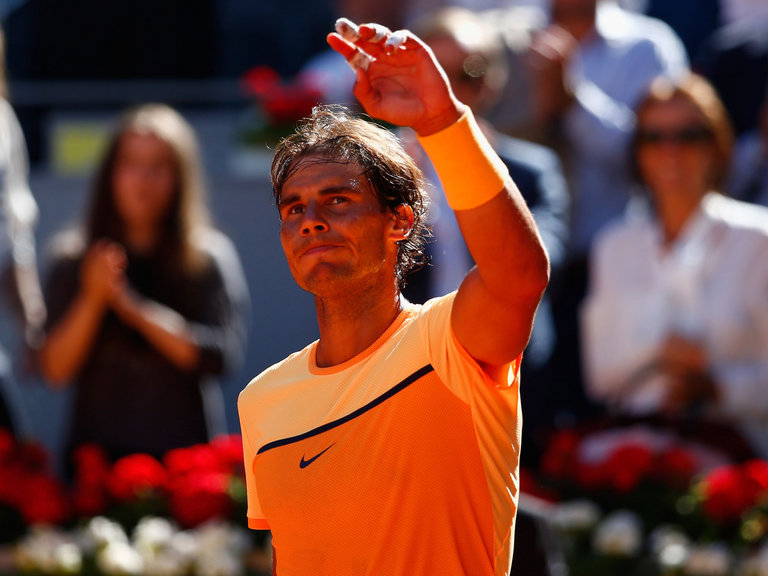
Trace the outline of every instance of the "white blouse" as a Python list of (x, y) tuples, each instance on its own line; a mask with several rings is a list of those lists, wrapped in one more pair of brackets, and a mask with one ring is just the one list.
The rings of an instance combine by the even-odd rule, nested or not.
[(746, 425), (744, 431), (752, 441), (762, 445), (768, 454), (768, 209), (708, 193), (675, 242), (665, 249), (662, 245), (661, 231), (649, 211), (632, 214), (608, 227), (593, 245), (590, 289), (581, 311), (582, 351), (588, 393), (594, 398), (611, 404), (621, 411), (638, 414), (656, 412), (664, 397), (663, 375), (653, 369), (666, 338), (673, 333), (698, 341), (704, 346), (713, 376), (719, 388), (720, 403), (711, 412)]

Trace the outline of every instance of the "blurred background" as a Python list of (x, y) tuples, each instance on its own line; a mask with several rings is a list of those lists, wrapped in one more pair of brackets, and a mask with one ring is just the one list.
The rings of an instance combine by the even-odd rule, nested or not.
[[(81, 218), (94, 169), (117, 115), (128, 107), (145, 102), (164, 102), (178, 109), (196, 130), (201, 144), (210, 202), (216, 225), (233, 239), (242, 260), (252, 300), (248, 345), (242, 366), (223, 383), (229, 431), (238, 432), (236, 397), (253, 375), (317, 337), (312, 299), (294, 286), (279, 246), (277, 215), (273, 206), (268, 178), (271, 146), (288, 125), (337, 86), (325, 86), (325, 95), (294, 83), (297, 74), (326, 50), (325, 38), (338, 14), (400, 28), (439, 4), (458, 4), (484, 11), (514, 7), (548, 10), (547, 0), (483, 0), (443, 2), (429, 0), (380, 2), (333, 0), (195, 0), (0, 0), (0, 19), (5, 35), (9, 98), (22, 126), (30, 157), (30, 186), (41, 212), (36, 233), (39, 269), (45, 283), (47, 247), (53, 234)], [(734, 122), (737, 134), (754, 127), (765, 91), (747, 87), (768, 85), (768, 58), (756, 57), (754, 69), (739, 69), (740, 76), (727, 76), (734, 69), (721, 57), (716, 68), (706, 69), (709, 40), (727, 26), (730, 33), (718, 41), (765, 52), (765, 39), (748, 43), (750, 14), (766, 14), (766, 0), (621, 0), (622, 7), (664, 20), (679, 35), (692, 66), (705, 72), (718, 88)], [(55, 453), (60, 455), (62, 432), (71, 392), (48, 390), (36, 374), (24, 374), (22, 365), (16, 362), (17, 380), (36, 437)], [(5, 321), (0, 324), (0, 335), (10, 351), (19, 350), (18, 336)], [(265, 109), (269, 93), (277, 94), (278, 109)], [(507, 34), (508, 49), (514, 50), (514, 33)], [(514, 19), (498, 21), (515, 29)], [(511, 81), (512, 90), (524, 84)], [(333, 76), (346, 83), (351, 77)]]
[[(100, 0), (0, 0), (0, 17), (5, 34), (10, 97), (23, 129), (30, 155), (30, 187), (41, 211), (37, 231), (38, 261), (43, 282), (46, 274), (46, 250), (54, 233), (81, 220), (91, 176), (116, 117), (129, 106), (150, 101), (167, 103), (178, 109), (197, 131), (204, 159), (210, 203), (216, 224), (233, 240), (239, 252), (253, 300), (247, 351), (242, 366), (223, 383), (229, 431), (239, 431), (235, 401), (240, 390), (262, 369), (317, 337), (313, 301), (292, 282), (279, 245), (277, 213), (274, 209), (268, 177), (269, 150), (243, 152), (242, 133), (254, 114), (254, 100), (240, 83), (243, 73), (256, 66), (267, 66), (287, 79), (311, 56), (325, 47), (325, 34), (332, 28), (334, 17), (330, 1), (290, 0), (278, 3), (246, 0), (140, 0), (128, 2), (104, 2)], [(60, 456), (72, 390), (50, 390), (37, 375), (26, 374), (17, 365), (17, 380), (35, 437)], [(2, 338), (14, 357), (21, 343), (10, 322), (1, 322)]]

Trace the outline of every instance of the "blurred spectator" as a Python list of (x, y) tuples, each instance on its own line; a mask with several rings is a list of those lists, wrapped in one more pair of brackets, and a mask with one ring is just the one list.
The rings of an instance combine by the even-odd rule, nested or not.
[(763, 0), (720, 0), (723, 23), (727, 25), (739, 22), (753, 22), (761, 20), (768, 20), (768, 3)]
[[(429, 45), (446, 73), (457, 98), (472, 109), (486, 137), (507, 166), (513, 179), (532, 212), (549, 255), (552, 275), (556, 277), (564, 261), (568, 229), (568, 196), (559, 161), (554, 152), (542, 146), (509, 137), (497, 131), (484, 117), (502, 92), (508, 77), (503, 42), (486, 21), (470, 11), (454, 7), (439, 10), (414, 23), (413, 31)], [(411, 133), (404, 135), (408, 150), (417, 160), (431, 184), (430, 218), (435, 238), (427, 247), (434, 266), (427, 266), (409, 277), (405, 293), (410, 300), (420, 301), (455, 290), (473, 264), (452, 210), (448, 206), (433, 167)], [(547, 384), (549, 366), (556, 338), (549, 297), (546, 293), (539, 306), (530, 342), (524, 355), (522, 371), (526, 384), (521, 390), (525, 422), (523, 440), (531, 448), (524, 452), (524, 458), (534, 459), (539, 451), (534, 445), (534, 437), (551, 426), (552, 401), (550, 388)]]
[[(14, 112), (6, 98), (3, 32), (0, 28), (0, 273), (2, 280), (2, 293), (10, 302), (22, 328), (26, 345), (32, 347), (37, 346), (45, 316), (45, 310), (37, 272), (34, 231), (38, 213), (37, 205), (28, 187), (28, 166), (24, 137)], [(21, 435), (28, 433), (22, 406), (15, 385), (11, 363), (4, 351), (0, 348), (0, 427)]]
[(209, 225), (196, 140), (192, 129), (174, 109), (151, 103), (128, 113), (114, 134), (95, 179), (90, 208), (82, 230), (65, 232), (53, 244), (54, 253), (45, 290), (49, 311), (46, 340), (40, 355), (44, 375), (53, 386), (76, 385), (69, 427), (69, 450), (84, 442), (97, 442), (114, 458), (140, 451), (159, 457), (172, 448), (208, 441), (214, 434), (226, 432), (221, 394), (216, 379), (235, 363), (243, 350), (248, 312), (248, 294), (238, 256), (228, 238)]
[(505, 12), (519, 8), (534, 9), (545, 13), (548, 8), (551, 0), (411, 0), (408, 4), (405, 13), (405, 23), (410, 28), (416, 26), (419, 20), (443, 8), (456, 7), (465, 9), (479, 14), (491, 11)]
[(531, 50), (535, 114), (546, 125), (562, 129), (564, 152), (573, 192), (572, 247), (576, 255), (585, 255), (596, 232), (611, 219), (622, 213), (630, 196), (631, 189), (627, 153), (634, 122), (633, 110), (646, 90), (651, 80), (658, 75), (679, 76), (687, 70), (687, 58), (681, 42), (670, 28), (660, 21), (626, 11), (611, 3), (594, 0), (553, 0), (550, 27), (535, 36)]
[(734, 155), (734, 160), (728, 189), (731, 196), (738, 199), (759, 204), (768, 207), (768, 89), (762, 107), (759, 126), (753, 130), (748, 131), (738, 139)]
[[(755, 16), (727, 24), (716, 31), (703, 46), (694, 64), (694, 68), (714, 85), (728, 112), (737, 135), (757, 127), (759, 112), (768, 82), (768, 16), (760, 17)], [(764, 6), (768, 6), (768, 2), (759, 2)]]
[(590, 292), (583, 309), (584, 353), (589, 392), (617, 412), (635, 415), (657, 414), (678, 419), (698, 417), (703, 432), (711, 422), (730, 422), (738, 428), (761, 456), (768, 457), (768, 281), (768, 209), (732, 200), (720, 195), (732, 150), (732, 133), (725, 110), (712, 87), (703, 78), (693, 75), (674, 84), (667, 79), (656, 80), (638, 110), (638, 124), (634, 141), (634, 155), (640, 179), (648, 191), (648, 204), (609, 227), (595, 243)]
[(552, 287), (553, 308), (557, 324), (558, 338), (555, 354), (554, 396), (564, 405), (558, 420), (565, 426), (579, 419), (592, 417), (593, 407), (584, 394), (579, 349), (578, 309), (586, 291), (590, 245), (597, 231), (626, 210), (632, 190), (629, 148), (635, 122), (634, 109), (655, 77), (661, 75), (673, 78), (688, 72), (688, 62), (683, 45), (668, 25), (658, 20), (624, 10), (612, 2), (593, 0), (552, 0), (551, 25), (534, 36), (529, 55), (534, 111), (537, 120), (545, 129), (544, 134), (561, 153), (571, 194), (571, 233), (568, 258), (560, 284)]

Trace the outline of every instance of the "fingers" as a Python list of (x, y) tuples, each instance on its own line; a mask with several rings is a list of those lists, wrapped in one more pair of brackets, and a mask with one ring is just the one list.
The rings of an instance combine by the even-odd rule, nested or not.
[(412, 34), (404, 30), (393, 32), (384, 26), (373, 23), (358, 25), (345, 18), (339, 18), (335, 24), (335, 33), (328, 34), (327, 39), (330, 46), (344, 57), (353, 70), (367, 70), (371, 63), (383, 55), (391, 55), (418, 46), (418, 42)]
[(346, 18), (338, 18), (335, 24), (335, 30), (341, 37), (349, 42), (353, 43), (360, 39), (359, 30), (358, 26), (348, 19)]
[(362, 70), (367, 70), (372, 60), (372, 57), (353, 44), (351, 44), (338, 33), (332, 33), (327, 36), (327, 41), (330, 46), (345, 58), (350, 67), (355, 71)]

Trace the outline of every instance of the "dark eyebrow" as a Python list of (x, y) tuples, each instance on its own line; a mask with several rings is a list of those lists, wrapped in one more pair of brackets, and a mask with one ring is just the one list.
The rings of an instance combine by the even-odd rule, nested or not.
[[(321, 190), (319, 193), (322, 196), (330, 196), (341, 193), (349, 195), (362, 195), (362, 191), (346, 185), (340, 185), (338, 186), (330, 186)], [(281, 197), (277, 205), (278, 209), (286, 205), (299, 201), (300, 197), (297, 193), (293, 195)]]

